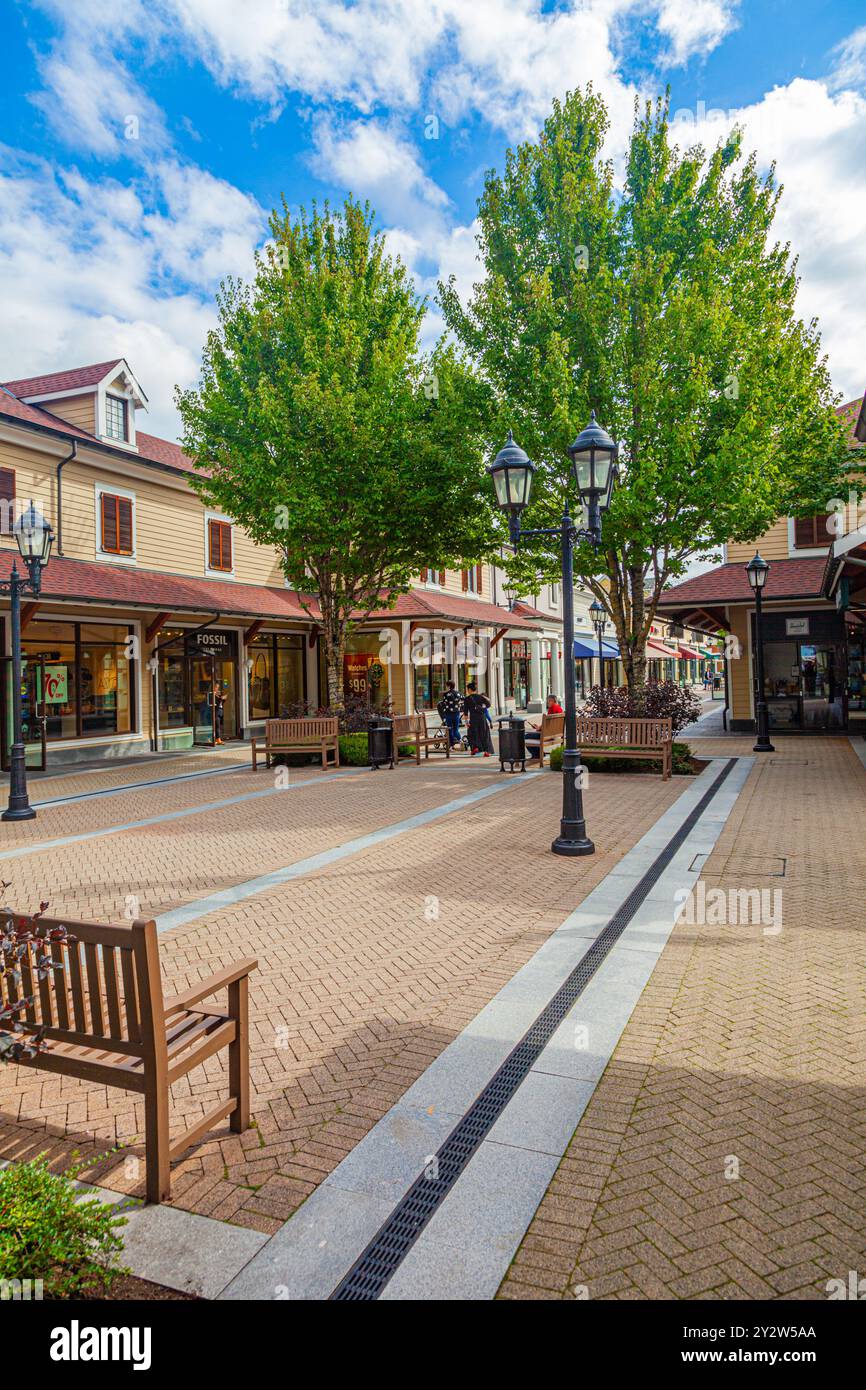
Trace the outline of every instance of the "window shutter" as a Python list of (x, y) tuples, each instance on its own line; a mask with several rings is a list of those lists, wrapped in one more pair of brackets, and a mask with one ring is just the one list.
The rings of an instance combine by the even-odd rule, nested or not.
[(795, 518), (794, 537), (795, 548), (813, 548), (822, 544), (817, 535), (819, 521), (817, 517)]
[(223, 522), (220, 526), (221, 536), (221, 553), (222, 567), (227, 571), (232, 570), (232, 542), (231, 527)]
[(131, 555), (133, 550), (132, 501), (128, 498), (118, 497), (116, 501), (117, 511), (117, 529), (118, 549), (119, 553)]
[(476, 591), (480, 596), (482, 592), (483, 576), (483, 567), (480, 563), (476, 565)]
[(112, 494), (102, 493), (101, 498), (102, 528), (102, 549), (115, 554), (117, 550), (117, 514), (116, 499)]
[(462, 585), (462, 589), (467, 592), (469, 585), (469, 580), (468, 571), (464, 569), (461, 573)]
[(0, 534), (11, 534), (12, 526), (14, 520), (13, 513), (13, 505), (15, 494), (15, 470), (0, 467)]
[(426, 567), (421, 569), (420, 574), (420, 580), (422, 583), (426, 583), (428, 579), (428, 570)]
[(441, 587), (445, 587), (446, 574), (446, 570), (439, 570), (439, 578), (438, 582)]
[(214, 569), (219, 568), (220, 554), (218, 523), (213, 520), (209, 520), (208, 524), (209, 546), (209, 553), (208, 562), (209, 568)]

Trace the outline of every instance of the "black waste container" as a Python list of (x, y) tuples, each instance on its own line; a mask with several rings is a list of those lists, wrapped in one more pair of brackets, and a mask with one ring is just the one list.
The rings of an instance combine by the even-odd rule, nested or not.
[(372, 716), (368, 725), (368, 757), (371, 768), (376, 771), (381, 765), (388, 764), (392, 770), (394, 766), (393, 733), (393, 722), (389, 717), (379, 714)]
[(498, 718), (499, 753), (501, 769), (504, 773), (506, 763), (511, 764), (509, 769), (512, 774), (517, 770), (516, 764), (520, 764), (519, 771), (525, 772), (526, 752), (524, 720), (513, 715)]

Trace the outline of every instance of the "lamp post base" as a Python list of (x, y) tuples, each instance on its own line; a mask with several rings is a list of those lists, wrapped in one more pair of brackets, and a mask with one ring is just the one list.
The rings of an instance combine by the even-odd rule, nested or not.
[(31, 806), (20, 808), (8, 808), (0, 816), (0, 820), (5, 822), (12, 821), (20, 821), (32, 819), (36, 817), (36, 812)]
[(594, 843), (586, 836), (572, 838), (561, 834), (552, 842), (551, 849), (553, 853), (568, 856), (582, 856), (594, 854), (595, 848)]
[(757, 709), (756, 732), (756, 742), (753, 748), (753, 752), (774, 752), (775, 748), (770, 741), (768, 727), (768, 710), (765, 702), (760, 702)]
[(761, 740), (760, 737), (753, 747), (753, 752), (776, 752), (775, 747), (767, 740)]

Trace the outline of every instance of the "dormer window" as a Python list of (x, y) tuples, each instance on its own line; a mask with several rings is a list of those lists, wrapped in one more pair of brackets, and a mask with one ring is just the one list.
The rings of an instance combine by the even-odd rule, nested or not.
[(106, 393), (106, 433), (107, 437), (126, 443), (128, 439), (128, 403), (125, 399)]

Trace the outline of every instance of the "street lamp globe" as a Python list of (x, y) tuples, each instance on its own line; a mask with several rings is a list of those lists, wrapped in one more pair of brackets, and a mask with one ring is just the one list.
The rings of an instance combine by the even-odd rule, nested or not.
[(763, 589), (765, 584), (770, 565), (757, 553), (745, 568), (751, 588), (755, 591)]
[(54, 538), (51, 526), (31, 500), (29, 508), (20, 515), (13, 525), (13, 530), (21, 557), (32, 572), (35, 564), (44, 569), (48, 562)]
[(603, 635), (607, 624), (605, 607), (598, 600), (594, 600), (589, 607), (589, 611), (593, 627), (598, 636)]
[(493, 480), (497, 504), (509, 516), (509, 527), (512, 534), (519, 529), (519, 518), (528, 503), (535, 468), (524, 451), (513, 439), (512, 431), (509, 429), (505, 444), (487, 470)]
[(604, 428), (597, 423), (594, 410), (592, 411), (589, 424), (568, 448), (571, 459), (575, 478), (582, 502), (588, 508), (591, 529), (593, 526), (593, 516), (606, 511), (609, 506), (613, 486), (616, 476), (617, 446)]

